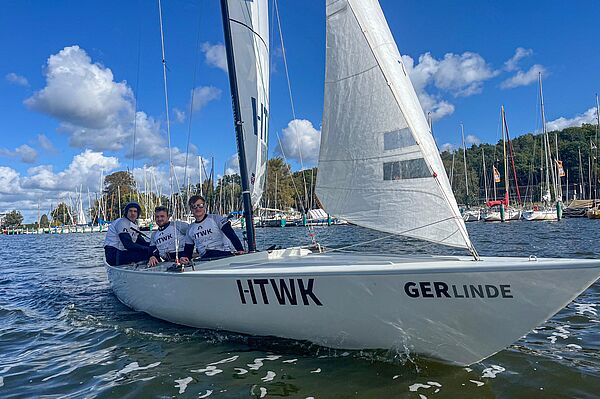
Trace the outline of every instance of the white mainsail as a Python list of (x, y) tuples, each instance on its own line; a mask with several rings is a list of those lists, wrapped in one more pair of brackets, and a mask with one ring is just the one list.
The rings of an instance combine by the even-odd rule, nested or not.
[(430, 129), (382, 11), (377, 0), (327, 0), (326, 68), (323, 124), (316, 193), (327, 211), (361, 226), (395, 234), (400, 234), (456, 247), (473, 248), (468, 235)]
[(268, 0), (228, 0), (229, 16), (229, 23), (231, 32), (236, 74), (235, 79), (237, 84), (243, 132), (245, 152), (252, 204), (257, 207), (263, 192), (266, 175), (266, 165), (268, 153), (269, 88), (269, 40), (268, 17)]

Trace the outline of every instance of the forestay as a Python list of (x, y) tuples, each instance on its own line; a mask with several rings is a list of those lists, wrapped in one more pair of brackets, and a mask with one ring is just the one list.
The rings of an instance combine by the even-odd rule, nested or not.
[(237, 83), (243, 133), (245, 152), (252, 204), (257, 207), (263, 192), (266, 175), (266, 168), (268, 141), (269, 97), (269, 40), (268, 17), (268, 0), (228, 0), (229, 20), (231, 32), (236, 74), (235, 78)]
[(386, 232), (404, 235), (457, 247), (473, 248), (461, 217), (436, 145), (402, 59), (377, 0), (327, 0), (327, 36), (324, 111), (317, 183), (317, 193), (325, 209), (329, 212), (359, 225)]

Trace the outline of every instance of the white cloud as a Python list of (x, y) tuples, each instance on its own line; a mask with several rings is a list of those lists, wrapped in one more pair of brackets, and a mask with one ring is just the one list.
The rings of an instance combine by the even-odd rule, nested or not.
[(23, 144), (12, 151), (4, 148), (0, 148), (0, 156), (8, 157), (12, 158), (16, 158), (25, 163), (35, 163), (37, 160), (38, 154), (36, 150), (27, 144)]
[(226, 53), (225, 48), (223, 44), (218, 44), (212, 45), (208, 42), (202, 43), (202, 50), (205, 54), (206, 64), (215, 67), (219, 68), (226, 72), (228, 72)]
[(193, 102), (192, 110), (195, 112), (200, 110), (207, 105), (211, 101), (219, 99), (221, 96), (222, 91), (216, 87), (210, 86), (202, 86), (196, 88), (192, 90), (191, 95), (190, 102)]
[(466, 145), (478, 145), (481, 143), (481, 139), (478, 137), (474, 135), (467, 135), (465, 139)]
[(515, 54), (508, 60), (505, 63), (504, 69), (509, 72), (517, 70), (519, 61), (523, 59), (532, 55), (534, 50), (530, 49), (519, 47), (515, 50)]
[(448, 90), (456, 96), (469, 96), (481, 92), (483, 82), (497, 75), (499, 73), (493, 70), (479, 54), (470, 52), (466, 52), (460, 55), (449, 53), (445, 55), (443, 59), (438, 62), (438, 68), (433, 77), (435, 86), (441, 89)]
[(5, 79), (9, 82), (16, 85), (27, 87), (29, 86), (29, 84), (28, 80), (24, 77), (11, 72), (6, 75), (5, 74)]
[(519, 71), (512, 77), (503, 81), (500, 86), (502, 89), (506, 89), (515, 88), (521, 86), (526, 86), (537, 81), (540, 72), (546, 76), (546, 69), (541, 65), (535, 63), (527, 72)]
[(43, 134), (39, 134), (37, 137), (37, 141), (39, 146), (44, 150), (50, 153), (55, 153), (58, 151), (57, 150), (47, 136)]
[(104, 156), (103, 153), (87, 150), (75, 156), (69, 166), (64, 170), (54, 174), (52, 165), (44, 165), (33, 167), (28, 170), (28, 176), (22, 178), (22, 187), (28, 189), (38, 189), (50, 191), (73, 191), (83, 185), (83, 187), (98, 188), (100, 175), (103, 170), (105, 174), (110, 171), (116, 169), (119, 165), (117, 158)]
[(453, 144), (449, 143), (444, 143), (440, 148), (440, 152), (449, 151), (447, 152), (452, 152), (455, 150), (455, 146)]
[(16, 192), (20, 191), (19, 178), (19, 174), (13, 169), (9, 167), (4, 166), (0, 166), (0, 203), (3, 194), (13, 194)]
[(0, 166), (0, 211), (16, 209), (23, 213), (26, 223), (32, 222), (37, 219), (37, 210), (39, 204), (42, 213), (48, 213), (52, 207), (63, 201), (69, 202), (69, 197), (75, 198), (75, 190), (81, 187), (85, 190), (89, 188), (91, 192), (97, 192), (99, 188), (100, 173), (108, 174), (119, 166), (118, 160), (113, 157), (108, 157), (100, 153), (87, 150), (75, 156), (67, 168), (59, 172), (54, 172), (52, 166), (48, 165), (36, 166), (28, 169), (26, 174), (22, 175), (12, 168)]
[(183, 123), (185, 120), (186, 115), (184, 111), (182, 111), (177, 108), (173, 108), (174, 120), (178, 123)]
[(437, 60), (429, 53), (422, 54), (419, 58), (419, 62), (416, 66), (413, 59), (409, 56), (403, 56), (403, 62), (410, 76), (412, 82), (418, 92), (423, 92), (428, 85), (433, 84), (436, 88), (447, 91), (455, 96), (468, 96), (479, 93), (482, 88), (483, 82), (497, 76), (499, 72), (494, 70), (479, 54), (471, 52), (466, 52), (461, 55), (450, 53), (445, 54), (442, 60)]
[(552, 121), (547, 122), (547, 131), (561, 130), (570, 127), (580, 127), (584, 123), (593, 124), (597, 123), (596, 108), (590, 108), (582, 114), (576, 115), (575, 117), (571, 118), (560, 117)]
[(431, 113), (432, 120), (436, 121), (454, 112), (454, 105), (442, 99), (438, 96), (426, 92), (426, 88), (432, 81), (432, 77), (436, 69), (436, 62), (431, 56), (421, 56), (419, 60), (419, 64), (415, 67), (414, 60), (409, 56), (403, 54), (402, 59), (405, 68), (415, 89), (421, 105), (425, 113)]
[(235, 154), (234, 154), (228, 159), (225, 171), (225, 175), (239, 174), (240, 169), (239, 166), (239, 158), (237, 153)]
[(281, 143), (276, 149), (276, 153), (283, 155), (289, 160), (295, 160), (304, 164), (313, 164), (318, 160), (321, 134), (320, 130), (316, 130), (310, 121), (301, 119), (296, 119), (289, 122), (288, 126), (283, 129), (280, 137)]
[(121, 115), (133, 115), (133, 108), (132, 103), (133, 95), (131, 90), (124, 82), (118, 83), (113, 81), (113, 75), (111, 70), (97, 63), (93, 63), (85, 51), (77, 46), (66, 47), (57, 54), (50, 56), (47, 62), (46, 75), (46, 87), (36, 93), (25, 101), (26, 105), (35, 110), (52, 116), (63, 122), (73, 125), (91, 129), (104, 129), (112, 127)]
[(447, 53), (442, 60), (435, 59), (429, 52), (420, 56), (416, 65), (413, 59), (407, 55), (402, 56), (402, 61), (415, 89), (425, 113), (431, 113), (431, 117), (435, 121), (453, 113), (455, 108), (453, 104), (442, 98), (441, 94), (432, 94), (427, 91), (427, 87), (434, 87), (439, 90), (447, 92), (454, 96), (470, 96), (480, 92), (485, 81), (499, 74), (478, 54), (470, 52), (466, 52), (461, 55)]

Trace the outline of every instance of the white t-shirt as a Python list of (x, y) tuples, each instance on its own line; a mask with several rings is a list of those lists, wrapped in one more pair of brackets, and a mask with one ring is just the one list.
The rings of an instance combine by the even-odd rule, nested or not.
[(134, 243), (138, 240), (139, 233), (133, 230), (134, 229), (139, 230), (138, 225), (125, 217), (122, 217), (110, 223), (109, 227), (107, 231), (104, 243), (104, 246), (109, 246), (117, 248), (118, 250), (125, 251), (126, 249), (119, 238), (119, 234), (124, 233), (128, 233), (131, 237)]
[(175, 252), (176, 242), (176, 238), (177, 236), (178, 250), (181, 254), (184, 248), (186, 234), (189, 228), (187, 223), (180, 221), (171, 221), (166, 228), (153, 232), (150, 242), (150, 246), (156, 246), (162, 258), (167, 258), (167, 253), (171, 253)]
[(227, 218), (219, 215), (207, 214), (205, 219), (201, 222), (196, 222), (191, 224), (187, 233), (185, 244), (194, 244), (201, 257), (209, 250), (232, 251), (233, 246), (230, 241), (221, 230), (221, 227), (225, 225), (228, 221)]

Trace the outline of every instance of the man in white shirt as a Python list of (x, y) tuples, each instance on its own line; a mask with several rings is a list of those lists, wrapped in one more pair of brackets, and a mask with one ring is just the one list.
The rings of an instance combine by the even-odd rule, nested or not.
[(114, 266), (148, 260), (149, 255), (149, 244), (143, 238), (136, 221), (141, 212), (141, 208), (139, 204), (135, 202), (130, 202), (125, 206), (123, 214), (124, 216), (112, 222), (111, 223), (106, 234), (104, 245), (106, 261), (110, 265)]
[(224, 217), (217, 215), (207, 213), (205, 199), (201, 196), (195, 195), (190, 198), (188, 202), (196, 221), (190, 227), (187, 233), (184, 250), (184, 254), (180, 259), (181, 263), (187, 264), (195, 246), (202, 259), (209, 259), (220, 258), (245, 253), (243, 245), (233, 230), (229, 221)]
[(162, 260), (167, 261), (177, 261), (183, 254), (186, 234), (189, 228), (188, 224), (182, 221), (169, 221), (169, 215), (168, 208), (163, 206), (155, 207), (155, 220), (159, 230), (152, 234), (150, 242), (150, 248), (152, 255), (148, 262), (148, 266), (154, 266)]

